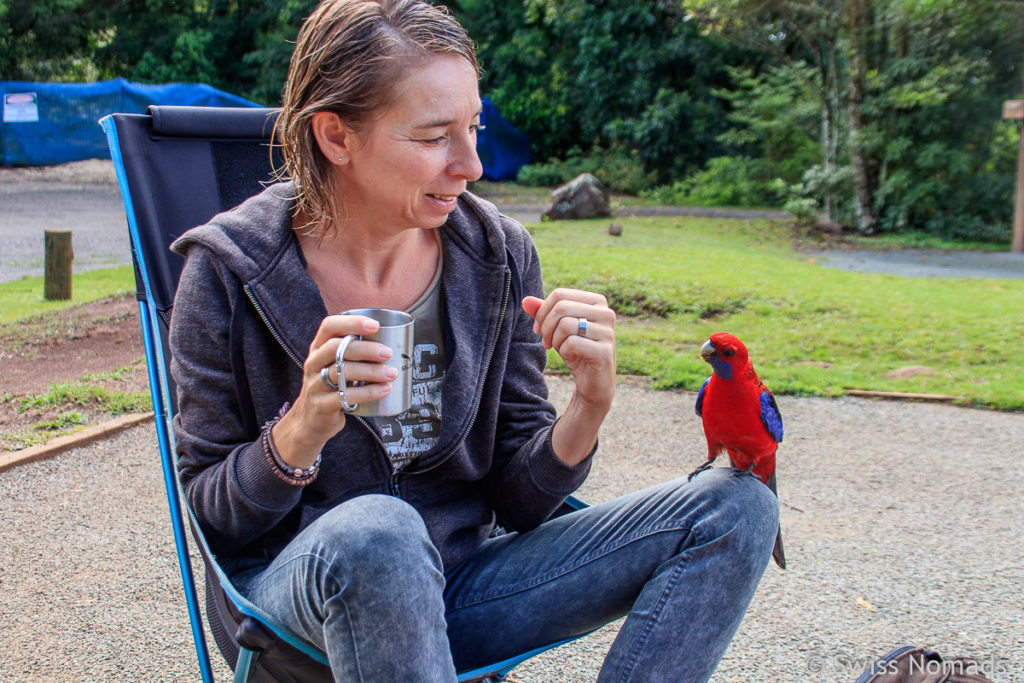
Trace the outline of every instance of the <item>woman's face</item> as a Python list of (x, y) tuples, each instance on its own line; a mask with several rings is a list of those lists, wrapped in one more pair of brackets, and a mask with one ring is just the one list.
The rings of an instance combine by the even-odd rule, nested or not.
[(376, 231), (395, 232), (410, 228), (436, 228), (443, 224), (469, 182), (482, 176), (482, 166), (476, 151), (476, 142), (482, 106), (478, 91), (476, 70), (465, 59), (457, 56), (438, 56), (408, 70), (396, 86), (391, 104), (363, 131), (345, 138), (353, 143), (347, 146), (348, 160), (339, 166), (338, 188), (345, 216)]

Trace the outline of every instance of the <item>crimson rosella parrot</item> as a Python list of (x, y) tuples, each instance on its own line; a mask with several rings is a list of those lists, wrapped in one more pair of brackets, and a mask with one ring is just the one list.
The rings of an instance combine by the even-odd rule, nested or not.
[[(777, 495), (775, 471), (777, 446), (783, 439), (783, 425), (781, 415), (772, 392), (759, 379), (749, 359), (747, 349), (739, 339), (725, 332), (717, 332), (701, 348), (701, 357), (712, 366), (713, 372), (700, 388), (696, 402), (696, 414), (701, 417), (708, 447), (708, 460), (690, 476), (710, 467), (723, 449), (727, 452), (734, 467), (754, 474)], [(786, 568), (780, 527), (771, 556), (781, 568)]]

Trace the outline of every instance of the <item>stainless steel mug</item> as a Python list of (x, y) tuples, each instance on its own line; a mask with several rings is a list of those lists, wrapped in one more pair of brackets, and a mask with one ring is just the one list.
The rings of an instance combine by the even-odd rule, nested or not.
[[(348, 335), (342, 339), (336, 354), (336, 368), (338, 376), (339, 396), (346, 413), (362, 416), (394, 416), (406, 412), (411, 404), (413, 367), (414, 316), (402, 311), (378, 308), (344, 310), (343, 315), (359, 315), (375, 319), (381, 325), (376, 333), (368, 335)], [(385, 364), (397, 369), (398, 375), (391, 384), (393, 392), (379, 400), (352, 405), (347, 402), (343, 358), (346, 348), (355, 338), (382, 343), (392, 349), (392, 356)]]

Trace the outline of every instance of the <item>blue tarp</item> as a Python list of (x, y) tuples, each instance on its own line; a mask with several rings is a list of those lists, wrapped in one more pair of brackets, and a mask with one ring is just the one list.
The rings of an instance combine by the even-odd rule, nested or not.
[(477, 150), (481, 160), (486, 178), (493, 181), (514, 180), (520, 168), (531, 162), (530, 138), (514, 127), (500, 114), (494, 104), (485, 96), (480, 123), (485, 127), (478, 135)]
[[(0, 105), (4, 109), (0, 126), (0, 166), (43, 166), (95, 158), (109, 158), (109, 148), (97, 120), (111, 113), (145, 113), (149, 105), (237, 106), (261, 106), (255, 103), (204, 84), (190, 83), (151, 85), (118, 79), (92, 83), (53, 83), (0, 81)], [(495, 181), (514, 179), (522, 166), (530, 162), (530, 139), (503, 118), (489, 98), (483, 98), (482, 122), (484, 129), (478, 135), (478, 150), (486, 178)]]
[(145, 113), (149, 105), (245, 106), (261, 106), (242, 98), (200, 83), (143, 84), (117, 79), (90, 83), (55, 83), (0, 81), (0, 104), (3, 108), (0, 130), (0, 165), (17, 166), (42, 166), (110, 156), (105, 136), (98, 123), (99, 119), (111, 113)]

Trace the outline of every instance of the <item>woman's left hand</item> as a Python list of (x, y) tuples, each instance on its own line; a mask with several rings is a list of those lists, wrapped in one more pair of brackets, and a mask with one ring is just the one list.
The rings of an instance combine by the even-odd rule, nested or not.
[(571, 436), (567, 441), (576, 444), (571, 453), (559, 449), (556, 441), (556, 453), (567, 462), (582, 460), (592, 449), (597, 437), (597, 430), (611, 406), (614, 394), (616, 374), (615, 341), (615, 313), (601, 294), (579, 290), (560, 288), (555, 290), (544, 300), (529, 295), (522, 302), (523, 310), (534, 319), (534, 330), (540, 334), (545, 348), (553, 348), (563, 360), (574, 378), (575, 392), (559, 424), (570, 421), (562, 430), (562, 436)]

